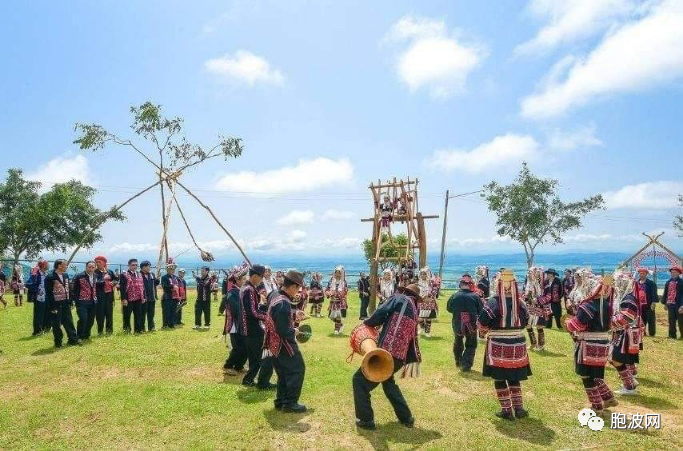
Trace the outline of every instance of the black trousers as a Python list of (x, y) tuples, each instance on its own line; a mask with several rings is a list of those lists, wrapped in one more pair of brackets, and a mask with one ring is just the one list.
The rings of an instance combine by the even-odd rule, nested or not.
[(227, 308), (227, 296), (222, 296), (221, 302), (219, 306), (219, 314), (223, 314), (226, 310)]
[(82, 340), (90, 338), (91, 332), (95, 319), (95, 311), (96, 307), (94, 302), (83, 302), (77, 301), (76, 306), (76, 310), (78, 318), (77, 325), (77, 332), (78, 338), (82, 339)]
[(47, 309), (46, 302), (42, 302), (34, 301), (33, 306), (33, 334), (35, 335), (39, 334), (47, 329), (46, 324)]
[(369, 304), (369, 297), (365, 296), (361, 296), (360, 301), (361, 299), (360, 314), (360, 319), (363, 319), (368, 317), (368, 309), (367, 311)]
[(561, 322), (560, 320), (562, 315), (562, 310), (561, 303), (557, 302), (550, 302), (551, 312), (551, 316), (547, 320), (546, 328), (552, 329), (552, 321), (554, 316), (554, 318), (558, 329), (562, 329)]
[(276, 408), (296, 404), (298, 403), (301, 394), (305, 373), (305, 364), (302, 355), (297, 349), (292, 356), (288, 355), (285, 349), (282, 349), (279, 356), (272, 358), (274, 369), (278, 377), (277, 388), (277, 392), (274, 404)]
[(245, 337), (237, 333), (231, 333), (230, 335), (231, 349), (227, 359), (224, 365), (224, 368), (229, 369), (242, 370), (247, 360), (247, 352), (245, 340)]
[[(374, 421), (374, 414), (371, 403), (371, 392), (380, 384), (367, 380), (359, 367), (352, 379), (354, 401), (356, 418), (365, 422)], [(387, 380), (381, 383), (385, 395), (391, 404), (399, 421), (408, 421), (412, 418), (412, 414), (402, 393), (395, 381), (393, 375)], [(400, 361), (394, 358), (394, 373), (400, 369), (404, 363)]]
[(204, 315), (204, 325), (209, 327), (210, 323), (210, 311), (211, 301), (197, 301), (195, 304), (195, 326), (201, 326), (202, 314)]
[(272, 358), (262, 359), (263, 345), (264, 335), (257, 335), (247, 336), (245, 341), (249, 365), (249, 369), (242, 381), (243, 384), (252, 384), (258, 374), (257, 386), (263, 387), (269, 384), (273, 371), (273, 365)]
[(143, 306), (144, 313), (143, 320), (143, 329), (144, 331), (145, 318), (147, 323), (147, 330), (150, 331), (155, 330), (155, 320), (154, 322), (155, 315), (155, 311), (156, 301), (147, 301)]
[(477, 345), (477, 333), (463, 336), (456, 334), (453, 349), (456, 365), (464, 369), (469, 369), (473, 366)]
[(162, 326), (164, 327), (171, 328), (175, 326), (176, 322), (176, 314), (177, 302), (172, 299), (162, 299)]
[(667, 305), (668, 311), (669, 335), (670, 338), (677, 338), (677, 327), (682, 338), (683, 336), (683, 314), (678, 313), (678, 308), (674, 305)]
[(648, 336), (656, 336), (656, 312), (651, 309), (651, 305), (643, 305), (641, 308), (641, 317), (643, 321), (644, 325), (646, 325), (647, 331)]
[(133, 325), (135, 334), (144, 332), (144, 323), (145, 319), (144, 312), (145, 305), (140, 301), (130, 302), (125, 306), (123, 306), (123, 327), (124, 331), (131, 332), (131, 313), (133, 317)]
[(102, 334), (106, 330), (107, 333), (113, 333), (113, 312), (114, 300), (113, 293), (106, 293), (102, 298), (98, 298), (98, 301), (96, 305), (96, 312), (95, 314), (98, 334)]
[(70, 306), (68, 303), (63, 301), (55, 303), (57, 312), (55, 313), (50, 313), (52, 321), (52, 328), (55, 346), (61, 346), (64, 335), (62, 331), (62, 326), (66, 334), (69, 343), (76, 343), (78, 340), (76, 330), (73, 323), (73, 319)]

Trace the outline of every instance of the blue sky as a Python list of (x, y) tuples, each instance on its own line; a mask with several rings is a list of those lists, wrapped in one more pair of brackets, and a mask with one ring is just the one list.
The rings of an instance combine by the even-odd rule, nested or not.
[[(640, 246), (642, 231), (666, 230), (665, 241), (682, 251), (683, 245), (670, 226), (677, 211), (676, 194), (683, 192), (679, 170), (683, 84), (683, 7), (680, 2), (612, 0), (498, 2), (434, 1), (233, 1), (3, 2), (0, 6), (0, 47), (4, 59), (0, 78), (1, 171), (15, 166), (47, 184), (74, 177), (98, 187), (97, 204), (103, 208), (116, 204), (153, 180), (153, 172), (138, 157), (116, 147), (95, 153), (80, 152), (72, 143), (74, 122), (96, 122), (123, 136), (130, 136), (128, 107), (149, 100), (163, 105), (168, 116), (184, 116), (187, 138), (203, 145), (215, 144), (218, 133), (242, 137), (245, 154), (234, 162), (213, 162), (185, 176), (186, 183), (200, 193), (252, 254), (334, 255), (359, 253), (359, 242), (370, 234), (369, 226), (358, 221), (373, 211), (367, 184), (381, 177), (419, 177), (422, 213), (442, 214), (444, 192), (473, 192), (492, 179), (509, 183), (525, 159), (534, 172), (560, 180), (562, 195), (569, 200), (604, 192), (610, 209), (588, 216), (583, 229), (569, 234), (566, 244), (542, 250), (628, 251)], [(157, 195), (138, 200), (126, 210), (127, 222), (106, 225), (95, 251), (121, 256), (152, 254), (160, 239), (160, 203)], [(451, 201), (448, 253), (517, 252), (518, 246), (495, 237), (495, 220), (477, 196)], [(234, 251), (204, 213), (183, 196), (179, 197), (201, 242), (218, 255), (233, 255)], [(173, 255), (188, 249), (189, 241), (176, 213), (169, 236)], [(433, 220), (428, 229), (431, 249), (439, 246), (441, 223)]]

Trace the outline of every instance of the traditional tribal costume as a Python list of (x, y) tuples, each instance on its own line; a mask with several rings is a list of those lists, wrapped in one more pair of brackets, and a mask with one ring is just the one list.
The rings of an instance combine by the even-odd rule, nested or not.
[(385, 268), (382, 274), (382, 277), (379, 282), (379, 286), (377, 292), (379, 301), (379, 305), (381, 305), (393, 296), (396, 290), (396, 285), (395, 278), (393, 272), (390, 268)]
[(272, 274), (272, 270), (269, 266), (265, 266), (265, 272), (262, 283), (265, 290), (265, 296), (267, 297), (272, 291), (277, 291), (277, 287), (276, 276)]
[(368, 309), (370, 298), (370, 282), (369, 278), (361, 271), (357, 285), (360, 301), (360, 313), (359, 320), (365, 320), (368, 316)]
[(575, 341), (575, 371), (581, 378), (592, 409), (598, 413), (606, 407), (617, 405), (617, 401), (604, 379), (605, 368), (609, 355), (610, 341), (608, 333), (612, 319), (612, 311), (613, 287), (604, 282), (603, 278), (599, 277), (594, 279), (584, 278), (584, 284), (589, 284), (590, 292), (586, 298), (579, 303), (576, 314), (566, 325), (567, 330), (572, 334)]
[(590, 294), (590, 288), (592, 285), (593, 274), (589, 269), (585, 268), (575, 270), (573, 277), (574, 283), (572, 289), (567, 298), (565, 307), (569, 315), (575, 315), (579, 304)]
[(90, 339), (92, 327), (94, 324), (97, 299), (96, 296), (96, 280), (94, 272), (95, 266), (95, 262), (87, 262), (85, 271), (79, 274), (73, 279), (71, 298), (76, 304), (76, 309), (78, 317), (77, 326), (76, 325), (78, 338), (82, 340)]
[(547, 327), (552, 328), (553, 316), (555, 319), (556, 325), (558, 329), (562, 328), (560, 321), (562, 314), (562, 306), (561, 302), (563, 295), (563, 286), (558, 274), (554, 269), (550, 268), (544, 272), (545, 277), (543, 293), (544, 298), (543, 303), (545, 306), (550, 308), (550, 314), (547, 318)]
[(305, 284), (300, 286), (291, 307), (292, 311), (295, 315), (294, 325), (298, 328), (301, 322), (296, 318), (296, 312), (304, 312), (300, 315), (304, 316), (306, 307), (307, 307), (309, 295)]
[(67, 263), (63, 260), (57, 260), (54, 264), (54, 270), (45, 277), (45, 295), (48, 309), (51, 313), (52, 323), (52, 329), (55, 347), (61, 347), (63, 338), (62, 327), (66, 333), (69, 345), (74, 345), (80, 342), (74, 327), (71, 306), (72, 301), (69, 298), (69, 282), (68, 275), (64, 272)]
[(4, 295), (6, 288), (6, 277), (4, 273), (2, 265), (0, 263), (0, 303), (2, 303), (5, 309), (7, 307), (7, 303), (4, 299)]
[(235, 375), (240, 371), (242, 371), (247, 360), (247, 352), (243, 328), (240, 297), (240, 288), (244, 283), (246, 274), (248, 270), (248, 266), (245, 262), (243, 266), (234, 268), (229, 274), (228, 278), (231, 282), (231, 286), (227, 293), (224, 334), (229, 336), (231, 349), (227, 359), (223, 367), (226, 375)]
[(464, 274), (460, 280), (460, 290), (452, 295), (449, 299), (447, 305), (447, 311), (452, 313), (452, 326), (455, 338), (453, 350), (456, 366), (461, 368), (462, 371), (469, 372), (473, 364), (477, 345), (477, 320), (482, 310), (482, 304), (481, 299), (478, 294), (474, 291), (476, 289), (473, 280), (469, 274)]
[(137, 260), (131, 259), (128, 263), (129, 269), (120, 276), (120, 286), (123, 315), (123, 328), (125, 332), (131, 332), (131, 313), (133, 317), (133, 329), (135, 333), (140, 333), (144, 331), (143, 301), (144, 299), (144, 285), (142, 275), (137, 270)]
[(571, 293), (574, 287), (575, 281), (574, 283), (574, 278), (572, 270), (566, 268), (564, 274), (565, 276), (562, 282), (562, 296), (564, 300), (566, 306), (569, 300), (570, 293)]
[(202, 267), (200, 276), (195, 276), (197, 291), (197, 296), (195, 304), (195, 324), (194, 329), (202, 329), (202, 314), (204, 318), (204, 328), (210, 328), (210, 320), (211, 292), (213, 284), (212, 278), (209, 275), (209, 268), (206, 266)]
[[(421, 357), (418, 340), (417, 327), (419, 303), (421, 299), (419, 295), (419, 289), (414, 283), (406, 287), (401, 287), (397, 293), (384, 303), (363, 323), (371, 327), (381, 327), (378, 346), (386, 350), (392, 355), (394, 363), (394, 374), (400, 370), (400, 377), (419, 377)], [(374, 414), (370, 399), (371, 391), (380, 384), (368, 380), (359, 367), (352, 379), (356, 421), (357, 426), (366, 429), (375, 429)], [(413, 427), (415, 421), (404, 397), (393, 376), (381, 383), (384, 393), (390, 402), (399, 421), (407, 427)]]
[(175, 328), (177, 315), (178, 306), (182, 301), (181, 292), (182, 282), (179, 277), (174, 273), (177, 266), (172, 259), (168, 259), (166, 267), (167, 273), (162, 276), (160, 282), (162, 289), (162, 329), (169, 329)]
[(275, 409), (287, 412), (301, 413), (306, 411), (306, 407), (298, 403), (303, 385), (305, 372), (305, 364), (297, 343), (295, 339), (296, 333), (296, 321), (297, 311), (302, 313), (303, 309), (294, 309), (292, 305), (297, 303), (297, 296), (292, 297), (288, 291), (296, 287), (300, 288), (304, 287), (303, 274), (290, 269), (283, 277), (283, 286), (272, 296), (265, 319), (265, 334), (263, 348), (263, 358), (271, 358), (278, 377), (277, 394), (274, 403)]
[(346, 281), (344, 268), (342, 266), (338, 266), (335, 270), (333, 275), (328, 283), (326, 290), (326, 295), (330, 301), (330, 304), (328, 308), (328, 316), (335, 324), (334, 335), (339, 335), (343, 329), (343, 320), (346, 316), (348, 286)]
[(489, 270), (488, 266), (483, 265), (475, 267), (475, 282), (478, 293), (483, 300), (488, 299), (490, 295), (490, 291)]
[(11, 288), (14, 294), (14, 298), (15, 306), (19, 306), (23, 305), (24, 278), (23, 273), (23, 269), (20, 264), (15, 265), (12, 273), (11, 282)]
[(106, 331), (107, 334), (113, 334), (113, 317), (114, 295), (114, 289), (118, 279), (114, 272), (107, 268), (107, 259), (103, 256), (96, 256), (95, 261), (98, 267), (95, 271), (96, 294), (98, 301), (96, 308), (96, 319), (98, 335), (102, 335)]
[(504, 271), (497, 282), (496, 294), (484, 307), (479, 317), (479, 326), (480, 334), (487, 334), (486, 351), (482, 375), (494, 379), (494, 386), (502, 410), (495, 415), (504, 419), (522, 418), (528, 416), (528, 412), (524, 409), (520, 382), (527, 379), (532, 374), (523, 331), (524, 327), (529, 321), (529, 314), (518, 292), (517, 284), (512, 271)]
[(179, 299), (176, 304), (175, 307), (174, 325), (181, 326), (185, 324), (182, 321), (182, 311), (183, 307), (187, 304), (187, 282), (184, 278), (186, 273), (185, 269), (178, 269), (178, 291)]
[(610, 354), (611, 363), (617, 370), (624, 385), (616, 392), (623, 395), (635, 395), (637, 383), (635, 379), (635, 366), (639, 361), (639, 352), (641, 347), (642, 333), (642, 324), (638, 299), (638, 288), (631, 275), (625, 271), (620, 271), (615, 274), (615, 304), (613, 308), (615, 313), (612, 319), (612, 329), (613, 333)]
[(438, 305), (436, 297), (437, 288), (434, 283), (431, 270), (427, 267), (421, 269), (419, 274), (418, 285), (423, 302), (421, 303), (419, 313), (420, 325), (426, 337), (431, 337), (431, 328), (433, 319), (438, 316)]
[(380, 213), (380, 225), (382, 233), (388, 233), (390, 230), (390, 223), (392, 222), (394, 209), (394, 205), (391, 201), (389, 195), (384, 194), (383, 198), (383, 202), (378, 206)]
[(661, 302), (666, 305), (668, 312), (669, 338), (676, 339), (677, 335), (677, 325), (680, 332), (681, 338), (683, 338), (683, 279), (681, 279), (681, 273), (683, 273), (683, 269), (677, 266), (675, 266), (670, 269), (671, 276), (670, 280), (666, 282), (663, 295)]
[(658, 293), (656, 284), (652, 280), (648, 278), (649, 271), (645, 268), (637, 268), (638, 278), (635, 282), (641, 314), (641, 318), (644, 326), (643, 331), (645, 333), (645, 326), (647, 326), (647, 334), (650, 336), (655, 336), (656, 332), (656, 323), (655, 306), (657, 302)]
[[(38, 262), (37, 266), (32, 269), (30, 278), (26, 285), (29, 291), (29, 298), (33, 298), (34, 309), (33, 312), (33, 336), (38, 335), (50, 329), (50, 316), (48, 312), (46, 303), (44, 282), (48, 272), (48, 261), (42, 260)], [(2, 295), (2, 288), (0, 288), (0, 299)], [(4, 282), (0, 281), (0, 285)]]
[(144, 299), (142, 307), (143, 319), (142, 317), (143, 332), (145, 328), (145, 319), (147, 324), (147, 330), (151, 332), (156, 330), (154, 318), (155, 316), (155, 308), (157, 297), (157, 287), (160, 283), (159, 279), (151, 272), (151, 263), (148, 261), (143, 261), (140, 266), (142, 279), (143, 279)]
[(218, 277), (216, 273), (212, 273), (210, 277), (211, 281), (211, 292), (213, 296), (213, 300), (217, 302), (217, 297), (219, 289)]
[(321, 316), (322, 305), (324, 301), (324, 291), (321, 282), (321, 275), (317, 272), (312, 274), (311, 278), (309, 295), (310, 311), (310, 315), (315, 317), (320, 318)]
[[(550, 309), (547, 305), (551, 300), (544, 296), (544, 273), (542, 268), (538, 267), (533, 267), (528, 269), (528, 274), (525, 289), (525, 296), (528, 308), (529, 318), (528, 323), (526, 326), (530, 341), (530, 349), (540, 351), (544, 350), (545, 341), (544, 330), (546, 323), (546, 319), (549, 314)], [(537, 343), (533, 328), (536, 328), (538, 335), (538, 341)]]
[(272, 359), (265, 359), (271, 363), (262, 365), (262, 351), (264, 340), (264, 335), (267, 306), (266, 302), (261, 302), (261, 298), (252, 280), (254, 278), (262, 279), (265, 272), (265, 266), (255, 265), (248, 270), (250, 279), (245, 282), (240, 291), (242, 333), (245, 338), (246, 347), (248, 355), (249, 369), (242, 381), (243, 385), (254, 386), (254, 380), (258, 374), (257, 387), (264, 389), (272, 388), (270, 381), (273, 372)]

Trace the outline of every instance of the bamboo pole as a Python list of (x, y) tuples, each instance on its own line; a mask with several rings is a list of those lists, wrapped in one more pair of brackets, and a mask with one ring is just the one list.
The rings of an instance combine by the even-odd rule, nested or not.
[[(104, 217), (93, 225), (84, 236), (83, 240), (76, 247), (72, 252), (67, 261), (67, 267), (71, 262), (79, 250), (80, 250), (88, 235), (101, 226), (109, 217), (109, 215), (104, 215)], [(117, 206), (115, 206), (109, 211), (112, 213), (120, 211), (123, 207), (133, 200), (139, 197), (143, 194), (149, 191), (161, 183), (162, 183), (162, 179), (153, 184), (136, 194), (131, 197)]]
[(199, 198), (180, 182), (176, 180), (176, 183), (186, 192), (192, 197), (204, 208), (205, 208), (220, 228), (225, 232), (235, 245), (242, 255), (247, 263), (251, 266), (251, 262), (244, 251), (227, 229), (223, 225), (216, 216), (208, 205), (207, 205)]
[[(171, 192), (171, 196), (168, 201), (168, 204), (165, 209), (163, 217), (163, 228), (158, 259), (156, 269), (156, 273), (157, 279), (160, 275), (161, 271), (161, 265), (163, 261), (164, 252), (165, 248), (164, 246), (167, 241), (167, 234), (169, 221), (173, 203), (175, 198), (175, 188), (171, 181), (169, 188)], [(166, 251), (166, 255), (168, 258), (168, 254)]]
[(182, 220), (195, 247), (199, 250), (202, 255), (202, 260), (204, 260), (204, 254), (207, 254), (209, 257), (214, 258), (210, 253), (203, 250), (198, 244), (195, 238), (193, 233), (190, 228), (183, 211), (176, 197), (175, 204), (180, 214)]

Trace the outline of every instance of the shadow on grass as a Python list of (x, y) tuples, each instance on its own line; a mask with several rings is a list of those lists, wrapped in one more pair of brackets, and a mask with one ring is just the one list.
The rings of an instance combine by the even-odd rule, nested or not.
[(410, 445), (415, 448), (423, 446), (430, 442), (442, 438), (441, 432), (416, 427), (409, 429), (397, 422), (384, 425), (379, 425), (375, 431), (370, 431), (357, 428), (358, 434), (368, 440), (373, 449), (384, 451), (390, 449), (389, 443), (398, 443)]
[(556, 433), (551, 429), (545, 426), (542, 421), (536, 418), (527, 418), (520, 420), (510, 421), (501, 419), (491, 420), (498, 431), (506, 436), (511, 438), (523, 440), (533, 444), (544, 446), (548, 446), (552, 444), (556, 437)]
[(348, 335), (340, 334), (339, 335), (332, 333), (331, 333), (327, 335), (329, 338), (344, 338), (348, 339)]
[(274, 392), (265, 390), (260, 390), (254, 387), (252, 388), (246, 387), (237, 391), (236, 395), (239, 401), (248, 404), (253, 404), (263, 402), (274, 396)]
[(663, 409), (661, 410), (677, 409), (678, 406), (669, 401), (662, 398), (651, 396), (647, 396), (640, 394), (636, 396), (622, 397), (619, 399), (621, 400), (635, 404), (654, 410)]
[(535, 353), (541, 356), (554, 358), (559, 357), (565, 357), (569, 356), (567, 354), (557, 353), (551, 351), (545, 350), (541, 351), (538, 351)]
[(481, 373), (473, 370), (471, 370), (468, 372), (459, 371), (459, 376), (463, 378), (471, 380), (480, 381), (487, 380), (488, 378), (483, 377)]
[(17, 341), (22, 342), (27, 341), (31, 341), (42, 337), (42, 334), (38, 335), (34, 335), (22, 337), (18, 339), (17, 340)]
[(53, 346), (52, 347), (44, 348), (35, 351), (30, 355), (35, 356), (48, 355), (56, 352), (63, 348), (57, 348)]
[(282, 432), (301, 433), (308, 432), (312, 426), (303, 419), (314, 412), (314, 409), (308, 409), (308, 411), (304, 413), (284, 413), (272, 408), (270, 409), (264, 410), (264, 416), (272, 429)]
[(661, 383), (647, 378), (645, 378), (637, 377), (638, 381), (642, 386), (647, 387), (660, 388), (667, 387), (667, 385)]
[(223, 374), (223, 379), (219, 382), (220, 384), (233, 385), (241, 385), (243, 374), (239, 373), (238, 374), (233, 376), (225, 374)]
[(431, 341), (443, 341), (445, 338), (441, 336), (431, 336), (433, 337), (420, 336), (421, 341), (422, 340)]

